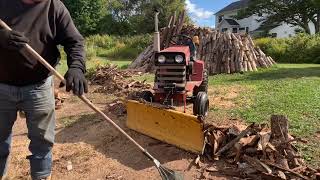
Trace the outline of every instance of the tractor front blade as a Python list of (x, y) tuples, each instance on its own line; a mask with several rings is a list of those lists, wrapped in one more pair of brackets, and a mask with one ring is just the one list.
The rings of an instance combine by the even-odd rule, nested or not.
[(176, 146), (185, 150), (199, 154), (201, 154), (203, 149), (204, 144), (204, 140), (203, 123), (195, 116), (180, 112), (176, 111), (155, 106), (151, 104), (146, 104), (135, 101), (127, 101), (127, 111), (128, 115), (127, 120), (127, 126), (131, 129), (151, 137), (159, 140)]

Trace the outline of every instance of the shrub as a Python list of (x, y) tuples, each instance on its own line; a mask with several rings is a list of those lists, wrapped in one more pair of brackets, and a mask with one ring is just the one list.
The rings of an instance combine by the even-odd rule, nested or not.
[[(152, 36), (148, 34), (146, 35), (142, 35), (129, 37), (127, 36), (123, 37), (119, 36), (98, 35), (90, 36), (86, 38), (85, 47), (88, 73), (89, 75), (98, 67), (110, 63), (110, 60), (115, 61), (119, 61), (119, 68), (127, 68), (128, 64), (127, 63), (134, 59), (151, 43)], [(61, 54), (61, 60), (59, 69), (61, 73), (65, 73), (67, 69), (66, 56), (65, 52), (63, 51), (63, 47), (59, 47)], [(106, 58), (100, 58), (104, 56)]]
[[(148, 34), (145, 35), (131, 36), (132, 37), (126, 36), (122, 36), (124, 37), (119, 36), (99, 35), (89, 36), (86, 40), (86, 47), (88, 52), (93, 53), (91, 52), (92, 48), (96, 54), (96, 56), (112, 58), (113, 59), (133, 59), (138, 56), (138, 54), (142, 52), (151, 42), (152, 40), (152, 36)], [(94, 58), (94, 55), (89, 56), (89, 57), (93, 56)]]
[(276, 39), (270, 38), (263, 38), (255, 40), (256, 45), (260, 47), (265, 53), (273, 58), (278, 62), (293, 63), (320, 63), (320, 35), (314, 35), (300, 34), (296, 36), (291, 38)]

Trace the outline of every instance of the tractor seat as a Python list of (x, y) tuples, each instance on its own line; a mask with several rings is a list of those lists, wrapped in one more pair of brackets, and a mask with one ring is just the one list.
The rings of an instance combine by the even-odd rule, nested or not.
[(178, 45), (182, 45), (189, 46), (190, 52), (190, 59), (191, 61), (195, 61), (196, 60), (195, 58), (197, 49), (195, 43), (189, 39), (184, 39), (182, 40), (177, 43)]

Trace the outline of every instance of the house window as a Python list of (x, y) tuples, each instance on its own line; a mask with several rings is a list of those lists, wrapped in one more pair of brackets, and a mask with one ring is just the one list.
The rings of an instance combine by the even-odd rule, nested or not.
[(246, 27), (246, 33), (249, 33), (249, 27)]
[(244, 31), (246, 29), (244, 28), (239, 28), (239, 31)]
[(233, 28), (232, 31), (233, 33), (237, 33), (238, 32), (238, 28)]
[(229, 28), (222, 28), (222, 32), (226, 32), (228, 29)]
[(277, 33), (272, 33), (271, 36), (272, 38), (276, 38), (277, 37)]
[(224, 19), (224, 15), (220, 15), (219, 18), (219, 23)]

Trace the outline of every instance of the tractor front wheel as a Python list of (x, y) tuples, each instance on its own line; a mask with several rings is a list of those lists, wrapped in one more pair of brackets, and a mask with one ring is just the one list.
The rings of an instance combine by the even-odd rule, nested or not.
[(141, 94), (141, 98), (146, 101), (149, 102), (153, 102), (154, 100), (154, 96), (152, 92), (150, 91), (143, 91)]
[(193, 104), (193, 114), (197, 116), (201, 116), (206, 117), (208, 115), (209, 107), (209, 101), (207, 93), (202, 91), (203, 92), (199, 92), (196, 97)]
[(203, 74), (203, 80), (200, 86), (199, 87), (195, 87), (193, 91), (193, 96), (196, 97), (198, 93), (202, 91), (207, 93), (208, 91), (208, 73), (206, 69), (204, 69)]

